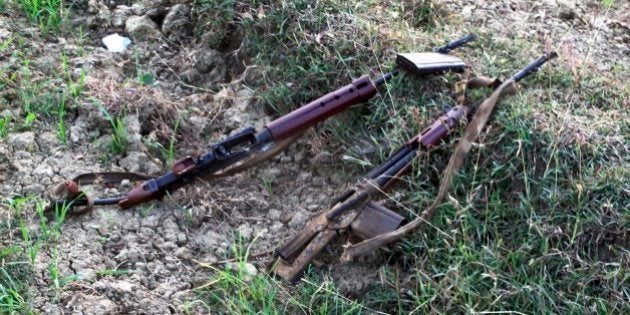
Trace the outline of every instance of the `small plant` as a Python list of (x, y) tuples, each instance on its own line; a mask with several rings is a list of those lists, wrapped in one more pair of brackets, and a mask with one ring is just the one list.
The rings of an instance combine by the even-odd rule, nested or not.
[(72, 98), (76, 98), (79, 97), (85, 86), (85, 80), (86, 76), (84, 67), (82, 68), (78, 78), (76, 81), (72, 78), (72, 74), (68, 65), (68, 59), (66, 55), (62, 53), (60, 58), (62, 71), (65, 77), (67, 83), (68, 89), (66, 92), (69, 93)]
[(144, 85), (152, 85), (155, 83), (155, 79), (153, 75), (149, 72), (146, 71), (141, 68), (139, 58), (137, 50), (134, 54), (135, 63), (136, 69), (136, 78), (138, 83)]
[(169, 145), (167, 157), (167, 165), (172, 165), (175, 156), (174, 152), (174, 148), (177, 138), (176, 140), (177, 133), (181, 119), (180, 115), (177, 119), (173, 128), (173, 132), (171, 137), (169, 141)]
[(262, 180), (262, 185), (265, 189), (269, 195), (273, 195), (273, 178), (269, 177), (264, 177)]
[(29, 112), (26, 116), (22, 125), (22, 129), (23, 129), (27, 130), (31, 128), (33, 123), (35, 122), (37, 117), (35, 113)]
[(28, 311), (28, 308), (26, 304), (25, 299), (22, 295), (22, 291), (21, 284), (17, 281), (14, 278), (6, 268), (0, 266), (0, 310), (2, 310), (2, 313), (7, 312), (7, 314), (14, 314), (14, 312)]
[(96, 275), (101, 276), (99, 277), (110, 276), (117, 276), (129, 274), (130, 272), (129, 270), (119, 269), (102, 269), (104, 270), (100, 270), (96, 271)]
[(63, 99), (61, 103), (58, 112), (57, 134), (58, 139), (60, 140), (63, 145), (67, 145), (67, 130), (65, 122), (65, 98)]
[(119, 154), (127, 151), (128, 143), (127, 132), (123, 122), (123, 119), (119, 117), (113, 117), (101, 103), (97, 100), (93, 99), (94, 104), (98, 107), (101, 112), (110, 123), (112, 127), (114, 132), (110, 143), (110, 149), (113, 154)]
[(8, 135), (9, 125), (11, 121), (11, 115), (8, 114), (1, 118), (0, 119), (0, 138), (3, 138), (7, 136)]
[(65, 15), (63, 4), (63, 0), (19, 0), (22, 9), (30, 20), (38, 24), (40, 28), (45, 31), (58, 31), (61, 25)]

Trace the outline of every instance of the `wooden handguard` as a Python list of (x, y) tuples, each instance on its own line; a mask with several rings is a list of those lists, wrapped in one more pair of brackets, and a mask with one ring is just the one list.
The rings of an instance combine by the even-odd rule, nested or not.
[(367, 101), (377, 93), (377, 88), (367, 75), (355, 80), (350, 84), (343, 87), (333, 92), (327, 94), (269, 123), (265, 126), (270, 132), (273, 139), (277, 141), (283, 139), (306, 129), (331, 116), (336, 114), (352, 105)]
[[(448, 134), (456, 125), (461, 118), (467, 114), (468, 107), (460, 105), (451, 109), (437, 120), (430, 126), (422, 131), (419, 139), (423, 146), (428, 149), (438, 145)], [(414, 138), (410, 142), (416, 141), (418, 138)]]

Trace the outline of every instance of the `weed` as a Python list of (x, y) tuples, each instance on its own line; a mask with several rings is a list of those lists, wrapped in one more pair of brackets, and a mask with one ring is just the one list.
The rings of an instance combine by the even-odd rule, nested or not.
[(65, 122), (66, 107), (65, 105), (66, 101), (65, 100), (65, 96), (64, 96), (61, 101), (57, 112), (58, 112), (57, 133), (57, 137), (61, 142), (64, 145), (68, 144), (67, 143), (67, 130)]
[(9, 114), (7, 114), (1, 118), (0, 119), (0, 138), (3, 138), (7, 136), (8, 135), (11, 119), (11, 115)]
[(155, 83), (155, 79), (153, 75), (149, 72), (142, 69), (139, 59), (139, 54), (136, 50), (134, 53), (135, 64), (136, 68), (136, 80), (139, 84), (144, 85), (152, 85)]
[(128, 144), (127, 132), (122, 117), (113, 117), (101, 103), (97, 99), (92, 99), (93, 102), (98, 108), (103, 115), (110, 123), (112, 127), (113, 131), (112, 138), (110, 144), (110, 151), (114, 154), (118, 154), (126, 152)]
[(0, 309), (2, 313), (6, 312), (11, 314), (16, 313), (31, 313), (27, 305), (26, 300), (23, 295), (25, 290), (20, 279), (14, 279), (14, 278), (9, 268), (5, 267), (3, 263), (0, 267)]
[(52, 31), (58, 32), (65, 17), (65, 11), (63, 5), (63, 0), (18, 0), (19, 4), (26, 15), (31, 21), (37, 23), (42, 30), (47, 32)]
[(178, 116), (177, 120), (176, 121), (172, 130), (172, 134), (169, 141), (169, 145), (167, 153), (167, 165), (172, 165), (175, 155), (175, 144), (177, 139), (176, 138), (178, 130), (181, 120), (182, 116)]
[(262, 180), (262, 185), (269, 195), (273, 195), (273, 178), (269, 177), (264, 177)]
[(264, 272), (260, 271), (252, 272), (252, 266), (247, 262), (252, 245), (256, 242), (256, 238), (245, 248), (241, 238), (239, 236), (232, 248), (233, 260), (221, 270), (211, 265), (203, 264), (201, 265), (215, 271), (215, 275), (211, 278), (207, 284), (195, 289), (201, 300), (192, 302), (192, 304), (199, 303), (205, 306), (210, 310), (219, 307), (227, 313), (234, 314), (252, 314), (256, 313), (273, 314), (296, 313), (331, 314), (354, 314), (366, 308), (340, 295), (332, 282), (328, 280), (322, 280), (304, 279), (297, 288), (291, 289)]
[(38, 80), (33, 77), (30, 67), (30, 60), (24, 59), (19, 73), (14, 73), (14, 77), (4, 82), (9, 82), (17, 88), (18, 96), (21, 102), (23, 112), (27, 114), (33, 113), (45, 116), (51, 116), (59, 102), (59, 95), (57, 95), (56, 91), (49, 89), (53, 85), (51, 79), (46, 79)]
[(60, 58), (61, 64), (61, 69), (66, 81), (67, 87), (67, 93), (69, 93), (72, 98), (78, 98), (83, 90), (85, 86), (86, 73), (84, 68), (80, 68), (80, 73), (77, 80), (73, 79), (71, 71), (68, 65), (68, 60), (66, 55), (62, 54)]
[(101, 277), (107, 276), (111, 276), (115, 277), (117, 276), (129, 274), (130, 272), (129, 270), (117, 269), (105, 269), (101, 270), (98, 270), (94, 273), (97, 273), (95, 274)]

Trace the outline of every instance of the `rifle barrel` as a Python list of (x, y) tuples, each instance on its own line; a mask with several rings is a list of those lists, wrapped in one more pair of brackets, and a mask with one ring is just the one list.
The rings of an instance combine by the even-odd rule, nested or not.
[(374, 85), (378, 86), (390, 80), (391, 78), (399, 73), (399, 70), (397, 69), (392, 70), (394, 71), (385, 74), (377, 78), (373, 81)]
[(476, 39), (476, 35), (471, 33), (459, 39), (450, 42), (443, 46), (436, 48), (435, 51), (436, 52), (440, 53), (445, 54), (458, 47), (463, 45)]
[(511, 78), (516, 82), (537, 71), (543, 64), (552, 59), (558, 56), (556, 52), (552, 51), (544, 54), (536, 60), (521, 70)]

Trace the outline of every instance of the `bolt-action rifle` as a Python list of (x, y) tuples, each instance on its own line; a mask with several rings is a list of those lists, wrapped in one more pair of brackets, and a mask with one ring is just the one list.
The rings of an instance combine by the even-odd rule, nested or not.
[[(377, 87), (398, 74), (398, 68), (373, 80), (367, 74), (339, 89), (323, 96), (267, 124), (261, 131), (257, 131), (252, 127), (246, 128), (224, 140), (211, 146), (210, 151), (197, 157), (189, 156), (174, 163), (171, 171), (157, 178), (146, 178), (139, 174), (121, 173), (97, 173), (80, 175), (73, 181), (67, 181), (60, 185), (67, 194), (65, 199), (53, 201), (50, 208), (62, 206), (86, 206), (116, 204), (123, 208), (127, 208), (162, 197), (200, 178), (210, 177), (219, 173), (231, 174), (268, 159), (280, 152), (307, 129), (353, 105), (365, 102), (377, 94)], [(398, 54), (397, 65), (406, 72), (417, 75), (435, 74), (450, 71), (462, 72), (467, 66), (460, 58), (445, 54), (450, 51), (476, 38), (471, 34), (438, 48), (434, 52), (406, 54)], [(80, 180), (83, 184), (94, 181), (96, 177), (115, 180), (125, 178), (135, 180), (142, 178), (147, 180), (130, 191), (127, 195), (110, 198), (90, 198), (78, 190)]]
[[(369, 239), (396, 230), (404, 222), (404, 217), (372, 200), (389, 188), (411, 165), (413, 160), (420, 154), (427, 151), (441, 143), (457, 125), (462, 118), (467, 116), (470, 109), (467, 105), (458, 105), (447, 112), (427, 128), (404, 144), (380, 165), (369, 173), (357, 184), (343, 193), (333, 201), (330, 207), (315, 217), (305, 228), (276, 250), (276, 254), (281, 258), (275, 266), (275, 273), (288, 281), (293, 281), (321, 251), (330, 242), (341, 232), (350, 231), (364, 239)], [(535, 71), (551, 58), (555, 57), (554, 53), (544, 55), (514, 75), (510, 80), (517, 82)], [(497, 81), (489, 81), (482, 86), (489, 86), (497, 88)]]

